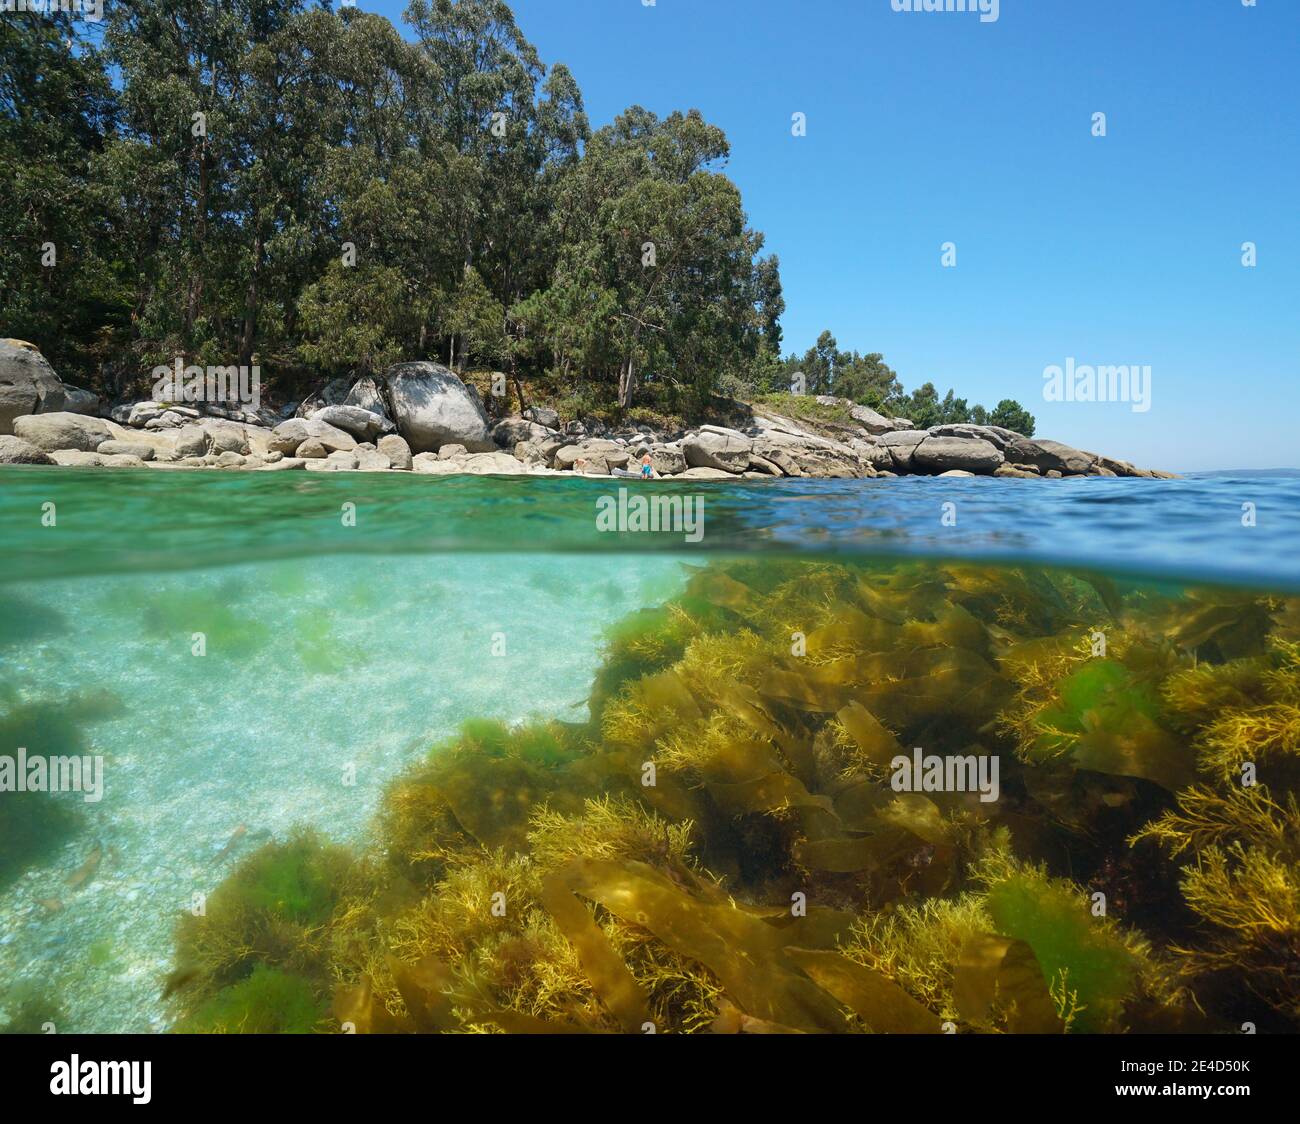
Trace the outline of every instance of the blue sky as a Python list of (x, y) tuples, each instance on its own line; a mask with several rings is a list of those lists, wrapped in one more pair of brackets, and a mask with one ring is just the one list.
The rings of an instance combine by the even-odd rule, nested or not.
[[(514, 0), (518, 22), (547, 64), (563, 61), (575, 72), (595, 127), (635, 103), (661, 112), (695, 107), (726, 132), (733, 150), (725, 171), (740, 185), (751, 221), (782, 260), (785, 350), (804, 350), (828, 327), (843, 348), (882, 352), (908, 389), (928, 380), (991, 407), (1001, 397), (1017, 398), (1038, 417), (1038, 434), (1153, 466), (1179, 470), (1300, 465), (1300, 0), (1074, 0), (1002, 0), (996, 23), (968, 13), (897, 13), (888, 0), (585, 0)], [(1151, 409), (1136, 413), (1128, 403), (1044, 402), (1043, 370), (1072, 358), (1080, 364), (1151, 366)], [(400, 20), (401, 0), (360, 0), (360, 7)], [(956, 243), (957, 268), (941, 267), (941, 244)], [(1241, 245), (1258, 244), (1258, 266), (1243, 269)], [(807, 136), (790, 135), (794, 112), (807, 114)], [(1092, 136), (1093, 113), (1107, 114), (1107, 137)]]

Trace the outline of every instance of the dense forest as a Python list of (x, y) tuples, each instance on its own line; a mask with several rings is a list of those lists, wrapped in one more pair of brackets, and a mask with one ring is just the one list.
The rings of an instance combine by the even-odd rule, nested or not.
[(593, 132), (575, 78), (562, 63), (546, 68), (502, 0), (412, 0), (405, 13), (408, 37), (379, 15), (300, 0), (115, 0), (99, 24), (60, 14), (13, 13), (0, 22), (0, 161), (7, 181), (0, 216), (0, 334), (35, 342), (66, 379), (118, 397), (145, 385), (148, 371), (181, 355), (188, 364), (259, 364), (265, 388), (284, 397), (327, 377), (369, 373), (402, 359), (435, 358), (455, 366), (504, 370), (533, 394), (580, 411), (648, 405), (687, 414), (717, 392), (747, 397), (790, 389), (847, 397), (918, 421), (990, 421), (1032, 433), (1032, 419), (1012, 401), (988, 412), (926, 384), (908, 396), (879, 354), (842, 353), (828, 332), (805, 355), (782, 358), (780, 262), (747, 221), (739, 190), (722, 172), (730, 152), (725, 134), (693, 111), (661, 117), (636, 105)]

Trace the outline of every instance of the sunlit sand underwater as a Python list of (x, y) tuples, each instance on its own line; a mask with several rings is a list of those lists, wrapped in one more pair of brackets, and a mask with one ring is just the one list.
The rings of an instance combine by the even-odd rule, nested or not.
[[(582, 718), (606, 624), (671, 592), (681, 568), (669, 559), (590, 563), (574, 556), (395, 556), (303, 558), (224, 568), (0, 586), (0, 707), (12, 731), (20, 705), (38, 709), (21, 727), (48, 731), (58, 744), (26, 746), (31, 753), (69, 754), (72, 734), (105, 760), (103, 799), (91, 804), (74, 795), (56, 798), (80, 805), (84, 825), (26, 870), (6, 871), (0, 890), (0, 978), (11, 986), (26, 980), (60, 996), (70, 1031), (153, 1031), (165, 1026), (160, 982), (169, 972), (175, 918), (196, 893), (212, 890), (239, 859), (297, 824), (313, 825), (333, 839), (354, 843), (365, 835), (383, 785), (472, 715), (513, 722), (540, 716)], [(100, 848), (98, 868), (74, 889), (67, 881)], [(240, 826), (245, 829), (226, 855), (221, 852)], [(200, 632), (205, 654), (194, 655)]]

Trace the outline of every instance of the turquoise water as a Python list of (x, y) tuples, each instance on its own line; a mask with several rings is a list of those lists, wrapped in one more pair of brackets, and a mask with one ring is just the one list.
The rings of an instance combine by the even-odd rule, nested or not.
[[(624, 566), (560, 555), (387, 553), (333, 556), (306, 500), (326, 501), (315, 488), (240, 488), (248, 476), (207, 489), (205, 476), (136, 481), (117, 474), (42, 473), (3, 479), (0, 520), (12, 531), (29, 504), (56, 502), (56, 527), (7, 537), (0, 594), (0, 714), (19, 699), (48, 707), (53, 717), (106, 690), (112, 698), (83, 728), (88, 751), (105, 757), (104, 797), (84, 805), (85, 827), (0, 889), (0, 982), (36, 981), (59, 990), (71, 1029), (93, 1032), (158, 1030), (165, 1025), (159, 982), (169, 972), (173, 922), (195, 892), (210, 892), (240, 855), (297, 824), (313, 824), (340, 841), (362, 841), (383, 785), (474, 714), (515, 722), (541, 716), (581, 718), (607, 622), (668, 595), (677, 587), (681, 566), (668, 556)], [(72, 890), (66, 880), (101, 843), (104, 857), (89, 882)], [(241, 824), (247, 832), (225, 860), (216, 858)], [(68, 753), (59, 727), (60, 744), (28, 746), (29, 752)], [(204, 653), (194, 655), (194, 635), (202, 632)], [(362, 507), (361, 527), (378, 516)], [(192, 510), (185, 495), (205, 496)]]
[[(619, 491), (615, 480), (560, 478), (427, 477), (392, 474), (172, 473), (65, 469), (58, 473), (0, 468), (0, 525), (6, 537), (0, 580), (203, 566), (331, 553), (624, 551), (681, 550), (684, 536), (601, 533), (595, 526), (596, 499)], [(1194, 476), (1170, 481), (1088, 478), (1053, 481), (906, 478), (858, 481), (670, 482), (655, 485), (653, 495), (697, 498), (703, 505), (705, 534), (690, 551), (909, 554), (1088, 565), (1119, 571), (1293, 588), (1300, 583), (1300, 477)], [(56, 502), (57, 530), (41, 525), (42, 504)], [(357, 506), (355, 526), (344, 526), (340, 512), (345, 503)], [(1255, 526), (1243, 526), (1244, 505), (1253, 505)], [(955, 523), (944, 518), (946, 503), (954, 504)]]
[[(365, 843), (383, 786), (470, 718), (583, 720), (606, 629), (630, 613), (673, 597), (705, 554), (909, 554), (1054, 563), (1179, 582), (1216, 580), (1282, 592), (1300, 589), (1300, 482), (1256, 477), (1149, 481), (902, 480), (666, 486), (666, 493), (702, 499), (705, 535), (697, 547), (672, 534), (602, 534), (594, 523), (595, 501), (618, 490), (613, 481), (336, 475), (84, 471), (0, 470), (0, 712), (35, 711), (21, 735), (48, 753), (67, 752), (70, 738), (106, 760), (104, 798), (80, 808), (84, 826), (0, 881), (0, 978), (6, 987), (38, 982), (62, 995), (61, 1030), (156, 1031), (169, 1025), (160, 985), (172, 967), (172, 925), (194, 894), (211, 892), (241, 855), (306, 823), (341, 842)], [(1245, 503), (1255, 504), (1256, 526), (1242, 525)], [(943, 522), (947, 503), (955, 504), (956, 526)]]

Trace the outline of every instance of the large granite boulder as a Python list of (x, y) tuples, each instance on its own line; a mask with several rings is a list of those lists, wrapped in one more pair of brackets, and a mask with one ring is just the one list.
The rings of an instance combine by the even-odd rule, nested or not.
[(424, 361), (396, 365), (385, 374), (385, 383), (397, 430), (415, 452), (435, 451), (447, 444), (461, 444), (470, 452), (492, 452), (498, 449), (490, 434), (490, 422), (476, 391), (467, 385), (451, 370), (434, 362)]
[(66, 412), (95, 416), (99, 416), (101, 401), (100, 396), (90, 391), (64, 384), (65, 400), (63, 408)]
[(1003, 427), (988, 425), (978, 425), (966, 423), (954, 423), (930, 427), (928, 431), (932, 436), (985, 440), (1004, 452), (1013, 441), (1021, 439), (1021, 435)]
[(294, 417), (308, 418), (327, 406), (345, 404), (352, 386), (345, 378), (336, 378), (331, 380), (317, 393), (311, 394), (297, 406)]
[(875, 470), (881, 470), (892, 471), (894, 467), (893, 459), (889, 447), (880, 442), (875, 438), (868, 440), (853, 438), (848, 441), (847, 445), (860, 459), (868, 464)]
[(156, 451), (153, 445), (142, 442), (126, 440), (110, 439), (100, 443), (96, 451), (102, 455), (116, 456), (120, 455), (135, 456), (144, 462), (154, 458)]
[(565, 443), (557, 436), (549, 436), (541, 439), (521, 441), (515, 445), (513, 451), (516, 458), (525, 464), (549, 467), (554, 461), (556, 455)]
[(187, 425), (173, 432), (171, 439), (172, 448), (178, 458), (197, 456), (200, 457), (208, 453), (209, 439), (207, 432), (199, 425)]
[(67, 392), (53, 369), (33, 344), (13, 339), (2, 339), (0, 343), (0, 434), (14, 434), (14, 420), (22, 416), (63, 411)]
[(857, 423), (873, 435), (879, 435), (890, 432), (908, 430), (912, 428), (912, 423), (906, 419), (894, 418), (888, 418), (867, 406), (855, 404), (850, 407), (849, 413)]
[(459, 452), (452, 456), (445, 458), (427, 451), (414, 455), (412, 467), (417, 474), (450, 475), (466, 474), (481, 475), (518, 475), (527, 473), (529, 469), (511, 454), (499, 451), (484, 453)]
[(313, 416), (308, 418), (296, 417), (281, 423), (272, 432), (269, 448), (282, 453), (286, 456), (293, 456), (302, 445), (309, 440), (313, 440), (326, 451), (351, 451), (358, 443), (350, 434)]
[(592, 438), (577, 444), (562, 445), (554, 454), (553, 467), (559, 470), (571, 470), (590, 474), (609, 475), (612, 468), (626, 466), (631, 458), (628, 449), (617, 442), (598, 438)]
[(311, 416), (313, 420), (320, 421), (346, 431), (359, 441), (371, 442), (381, 435), (392, 431), (393, 425), (387, 416), (359, 406), (344, 404), (323, 407)]
[(992, 474), (1004, 461), (1003, 453), (992, 443), (982, 439), (931, 435), (913, 448), (911, 456), (912, 469), (934, 474), (940, 474), (950, 471), (963, 471), (978, 474)]
[(252, 450), (249, 440), (248, 431), (243, 424), (222, 419), (204, 417), (199, 424), (208, 437), (208, 454), (219, 456), (227, 451), (242, 455), (248, 455)]
[(1097, 459), (1095, 455), (1084, 452), (1062, 443), (1045, 439), (1017, 437), (1009, 446), (1006, 452), (1006, 459), (1011, 463), (1032, 465), (1045, 472), (1054, 470), (1066, 474), (1086, 474)]
[(523, 417), (547, 428), (558, 430), (560, 423), (558, 411), (551, 407), (529, 406), (523, 412)]
[(699, 431), (684, 438), (681, 445), (687, 466), (709, 468), (739, 474), (747, 470), (753, 450), (753, 440), (747, 435), (738, 431), (714, 426), (704, 426)]
[(651, 445), (648, 450), (654, 472), (660, 476), (676, 475), (685, 472), (688, 467), (680, 441)]
[(13, 434), (46, 452), (68, 450), (93, 453), (103, 441), (110, 439), (113, 435), (105, 420), (61, 411), (17, 417), (13, 421)]
[(24, 439), (13, 435), (0, 435), (0, 464), (18, 464), (51, 465), (56, 463), (47, 453)]
[(881, 435), (877, 440), (889, 449), (895, 471), (902, 473), (909, 473), (913, 471), (912, 459), (915, 449), (930, 436), (927, 431), (909, 430), (902, 430)]
[(497, 445), (503, 448), (513, 448), (522, 442), (543, 441), (554, 436), (554, 431), (538, 423), (519, 416), (511, 416), (500, 421), (491, 429), (492, 436)]
[[(349, 406), (355, 406), (378, 415), (387, 421), (391, 422), (387, 405), (380, 381), (370, 376), (362, 376), (350, 387), (341, 404)], [(392, 432), (391, 427), (384, 432)]]

